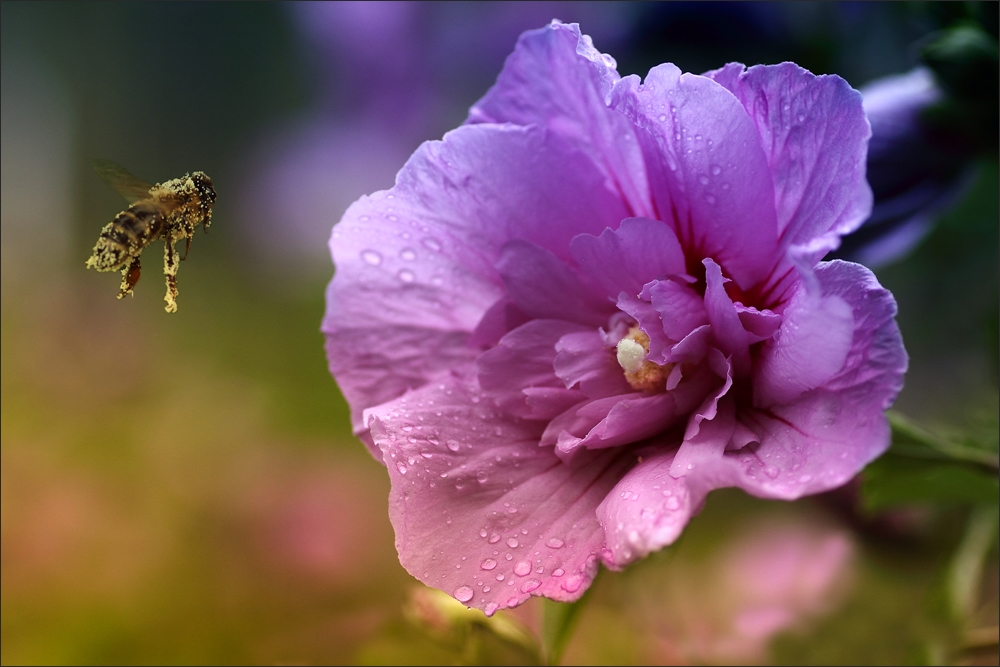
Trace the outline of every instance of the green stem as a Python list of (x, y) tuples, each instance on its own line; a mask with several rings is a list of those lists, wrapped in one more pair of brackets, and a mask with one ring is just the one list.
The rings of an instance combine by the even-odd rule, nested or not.
[(544, 665), (559, 665), (573, 631), (580, 617), (580, 613), (591, 596), (597, 580), (596, 576), (594, 581), (584, 594), (577, 601), (570, 603), (562, 603), (543, 598), (542, 635), (542, 656)]
[(986, 558), (996, 538), (998, 519), (997, 507), (993, 504), (974, 507), (970, 515), (964, 536), (952, 560), (948, 573), (948, 590), (952, 610), (956, 617), (965, 622), (973, 612)]
[[(980, 449), (952, 442), (918, 425), (898, 412), (888, 411), (888, 417), (892, 428), (895, 433), (927, 447), (939, 454), (945, 459), (966, 461), (987, 466), (995, 470), (1000, 468), (1000, 456)], [(922, 458), (927, 458), (926, 454), (922, 454), (903, 445), (894, 444), (894, 449), (897, 453)]]

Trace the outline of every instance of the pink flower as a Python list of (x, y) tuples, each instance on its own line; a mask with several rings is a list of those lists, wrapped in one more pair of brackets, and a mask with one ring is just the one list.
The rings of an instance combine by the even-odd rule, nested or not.
[(792, 64), (748, 69), (735, 63), (702, 76), (683, 74), (669, 63), (623, 80), (576, 25), (554, 24), (523, 35), (493, 89), (472, 108), (467, 124), (418, 149), (398, 175), (395, 188), (356, 201), (333, 231), (331, 247), (337, 268), (323, 325), (330, 367), (351, 407), (355, 431), (387, 466), (391, 480), (390, 513), (401, 563), (417, 578), (489, 613), (539, 595), (568, 602), (583, 594), (601, 563), (616, 570), (674, 541), (711, 489), (735, 485), (761, 497), (790, 499), (840, 486), (889, 445), (885, 411), (901, 387), (906, 358), (894, 319), (895, 300), (862, 265), (818, 261), (869, 214), (872, 199), (864, 174), (868, 129), (859, 94), (836, 76), (817, 77)]

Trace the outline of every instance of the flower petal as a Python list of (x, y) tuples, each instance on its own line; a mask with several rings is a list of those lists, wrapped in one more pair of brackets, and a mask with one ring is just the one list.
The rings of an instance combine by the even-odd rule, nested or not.
[(754, 404), (761, 407), (789, 403), (805, 392), (823, 384), (842, 368), (852, 346), (855, 324), (851, 306), (838, 295), (823, 295), (807, 287), (809, 281), (803, 281), (803, 285), (794, 295), (783, 313), (781, 325), (773, 337), (763, 344), (754, 371)]
[(605, 531), (606, 550), (602, 558), (608, 567), (617, 570), (675, 541), (703, 500), (703, 496), (692, 497), (685, 479), (672, 477), (669, 472), (674, 458), (674, 449), (662, 445), (639, 452), (639, 463), (626, 474), (597, 508), (597, 515)]
[(353, 203), (333, 232), (330, 245), (337, 271), (327, 293), (327, 310), (323, 325), (330, 368), (349, 403), (356, 434), (366, 431), (360, 412), (422, 384), (433, 375), (471, 360), (467, 340), (490, 306), (503, 296), (503, 284), (495, 266), (505, 242), (520, 237), (561, 253), (569, 261), (569, 240), (580, 233), (598, 233), (627, 216), (622, 203), (604, 186), (602, 176), (587, 158), (551, 133), (536, 127), (479, 125), (460, 127), (440, 141), (424, 143), (402, 169), (392, 190), (377, 193)]
[(474, 385), (452, 378), (422, 388), (368, 412), (373, 438), (382, 451), (391, 478), (390, 511), (401, 563), (414, 577), (490, 614), (501, 608), (517, 606), (534, 594), (562, 601), (579, 599), (594, 577), (604, 537), (594, 511), (634, 460), (614, 451), (584, 452), (570, 465), (560, 462), (551, 449), (538, 447), (539, 423), (508, 419), (492, 408)]
[(771, 174), (756, 128), (738, 100), (725, 88), (708, 78), (682, 73), (671, 63), (654, 67), (641, 85), (637, 76), (625, 77), (615, 85), (609, 102), (647, 132), (639, 135), (643, 147), (658, 219), (671, 223), (686, 253), (689, 269), (706, 257), (713, 257), (744, 290), (767, 278), (777, 260), (777, 230)]
[(506, 287), (509, 297), (516, 307), (529, 317), (538, 318), (560, 319), (598, 327), (606, 322), (614, 311), (613, 304), (600, 299), (582, 282), (579, 275), (547, 249), (528, 241), (516, 239), (505, 244), (496, 266)]
[(555, 373), (563, 382), (567, 388), (579, 387), (580, 391), (588, 398), (596, 398), (633, 392), (625, 378), (623, 370), (617, 362), (614, 350), (605, 346), (601, 336), (596, 330), (565, 334), (556, 345), (557, 353), (554, 360)]
[(637, 296), (647, 282), (672, 274), (685, 273), (685, 261), (683, 251), (672, 229), (665, 222), (644, 218), (630, 218), (622, 221), (617, 229), (607, 229), (598, 236), (580, 235), (571, 240), (571, 253), (583, 272), (601, 285), (610, 299), (616, 299), (623, 290), (631, 296)]
[(629, 209), (629, 215), (653, 217), (642, 154), (635, 136), (636, 130), (629, 120), (608, 108), (605, 99), (612, 86), (619, 78), (613, 59), (597, 51), (587, 36), (582, 36), (578, 25), (554, 21), (548, 27), (523, 33), (514, 51), (508, 58), (495, 86), (471, 108), (467, 123), (511, 123), (544, 127), (568, 139), (584, 151), (603, 174), (607, 187), (616, 192)]
[[(557, 354), (556, 345), (566, 334), (583, 330), (582, 326), (561, 320), (544, 320), (531, 321), (515, 329), (504, 336), (496, 347), (481, 354), (476, 361), (479, 384), (507, 414), (530, 419), (550, 419), (563, 410), (548, 414), (554, 400), (556, 405), (574, 404), (585, 398), (577, 391), (569, 391), (554, 372), (554, 361)], [(553, 389), (544, 401), (529, 402), (524, 389), (542, 387)]]
[(863, 110), (861, 95), (840, 77), (832, 75), (816, 76), (795, 64), (787, 62), (772, 66), (754, 66), (744, 72), (742, 65), (733, 63), (708, 74), (736, 96), (755, 122), (773, 176), (775, 201), (781, 238), (786, 245), (801, 245), (827, 234), (839, 236), (855, 230), (871, 212), (872, 194), (865, 177), (867, 144), (871, 131)]

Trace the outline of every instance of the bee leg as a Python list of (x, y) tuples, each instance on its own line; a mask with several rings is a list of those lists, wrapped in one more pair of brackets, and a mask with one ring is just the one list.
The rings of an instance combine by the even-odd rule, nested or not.
[(132, 294), (133, 287), (138, 283), (141, 273), (140, 257), (135, 257), (130, 264), (122, 269), (122, 282), (120, 288), (120, 292), (117, 296), (118, 300), (122, 298), (127, 294)]
[(176, 300), (178, 295), (176, 276), (179, 266), (179, 259), (177, 251), (174, 247), (176, 239), (168, 236), (164, 239), (165, 243), (164, 272), (166, 279), (166, 294), (164, 298), (166, 302), (165, 310), (169, 313), (176, 312), (177, 308)]
[(180, 257), (181, 261), (185, 261), (189, 253), (191, 244), (193, 239), (193, 234), (186, 237), (186, 245), (184, 254), (181, 258)]

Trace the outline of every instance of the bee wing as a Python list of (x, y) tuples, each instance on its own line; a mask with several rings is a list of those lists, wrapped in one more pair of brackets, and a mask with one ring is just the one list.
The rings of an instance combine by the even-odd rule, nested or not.
[(111, 187), (120, 194), (131, 204), (149, 198), (149, 191), (154, 186), (137, 178), (120, 165), (110, 160), (92, 159), (92, 164), (98, 175)]

